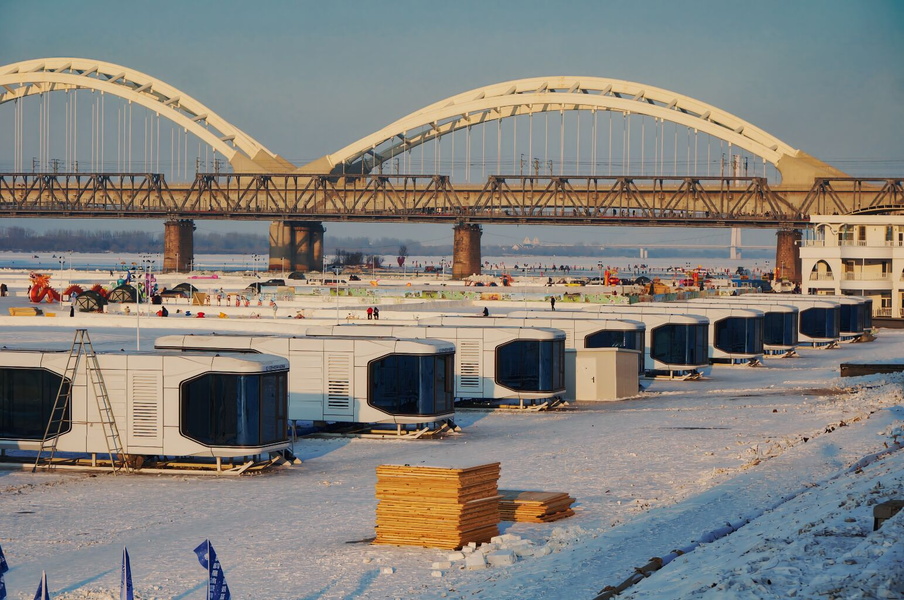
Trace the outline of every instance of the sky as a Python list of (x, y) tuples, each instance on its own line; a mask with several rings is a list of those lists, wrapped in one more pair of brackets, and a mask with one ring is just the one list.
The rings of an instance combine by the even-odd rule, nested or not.
[[(904, 67), (899, 57), (904, 56), (904, 3), (877, 0), (861, 2), (820, 1), (733, 3), (694, 0), (687, 2), (636, 1), (514, 2), (318, 2), (162, 1), (145, 3), (93, 0), (78, 2), (0, 0), (0, 65), (40, 57), (68, 56), (98, 59), (125, 65), (159, 78), (208, 105), (222, 117), (298, 165), (334, 151), (423, 106), (460, 92), (501, 81), (541, 75), (586, 75), (635, 81), (682, 93), (731, 112), (789, 143), (852, 174), (881, 172), (893, 177), (904, 172)], [(727, 242), (727, 229), (703, 234), (679, 230), (486, 226), (484, 237), (490, 244), (536, 237), (549, 242), (634, 239), (638, 235), (666, 241), (712, 235)], [(326, 224), (334, 235), (396, 236), (410, 239), (451, 241), (451, 227), (420, 225)], [(267, 223), (249, 224), (198, 222), (199, 230), (266, 230)], [(750, 243), (772, 243), (773, 231), (751, 232)], [(138, 228), (161, 229), (158, 223), (137, 223)]]

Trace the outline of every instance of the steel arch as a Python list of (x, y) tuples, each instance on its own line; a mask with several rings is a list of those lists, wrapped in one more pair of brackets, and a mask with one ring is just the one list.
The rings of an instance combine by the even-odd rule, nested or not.
[[(526, 114), (578, 110), (598, 110), (645, 115), (676, 123), (709, 134), (746, 150), (772, 163), (781, 173), (784, 184), (811, 184), (815, 176), (846, 176), (839, 171), (776, 138), (748, 122), (716, 107), (672, 91), (627, 81), (594, 77), (559, 76), (514, 80), (476, 89), (450, 97), (420, 109), (353, 143), (304, 167), (305, 171), (339, 170), (372, 155), (374, 164), (387, 160), (433, 139), (473, 125)], [(416, 134), (408, 137), (406, 132), (418, 130)]]
[(293, 171), (296, 167), (229, 123), (198, 101), (164, 82), (141, 72), (111, 63), (87, 59), (58, 57), (35, 59), (0, 66), (0, 104), (33, 95), (78, 89), (87, 89), (111, 94), (140, 105), (163, 116), (193, 134), (223, 155), (237, 172), (278, 172)]

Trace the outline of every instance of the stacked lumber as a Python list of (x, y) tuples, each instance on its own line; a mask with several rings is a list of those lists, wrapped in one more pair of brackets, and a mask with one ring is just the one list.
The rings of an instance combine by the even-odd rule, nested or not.
[(574, 511), (570, 507), (576, 499), (565, 493), (512, 490), (498, 490), (501, 497), (499, 504), (500, 518), (503, 521), (541, 523), (556, 521), (573, 515)]
[(10, 316), (42, 316), (43, 314), (42, 310), (38, 308), (34, 307), (9, 307), (8, 310)]
[(499, 462), (466, 468), (456, 468), (398, 465), (382, 465), (377, 468), (376, 496), (378, 500), (375, 544), (409, 545), (445, 549), (457, 549), (471, 542), (487, 542), (498, 534), (499, 512), (499, 496), (497, 486), (500, 470)]

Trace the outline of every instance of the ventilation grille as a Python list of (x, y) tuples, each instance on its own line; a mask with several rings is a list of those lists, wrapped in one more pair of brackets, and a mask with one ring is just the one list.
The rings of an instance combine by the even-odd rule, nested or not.
[(157, 374), (134, 374), (131, 383), (132, 412), (131, 419), (131, 437), (136, 438), (157, 438), (159, 434), (158, 426), (159, 392), (157, 384)]
[(327, 356), (327, 412), (350, 410), (351, 406), (351, 399), (350, 395), (351, 389), (351, 354), (339, 354)]
[(481, 344), (481, 340), (461, 340), (459, 346), (457, 354), (460, 361), (460, 386), (464, 389), (479, 389), (481, 386), (481, 371), (480, 366)]

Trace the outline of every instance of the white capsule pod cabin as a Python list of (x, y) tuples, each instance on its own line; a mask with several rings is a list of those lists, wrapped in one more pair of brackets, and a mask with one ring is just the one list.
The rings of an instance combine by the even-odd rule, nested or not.
[(767, 304), (753, 300), (746, 302), (741, 302), (745, 295), (737, 297), (738, 302), (734, 302), (723, 300), (727, 297), (706, 297), (691, 299), (686, 302), (691, 305), (724, 306), (729, 305), (733, 307), (760, 310), (764, 315), (763, 347), (765, 355), (783, 355), (794, 352), (799, 342), (799, 321), (800, 311), (798, 307), (785, 304)]
[(632, 319), (610, 319), (604, 318), (584, 321), (567, 318), (558, 318), (547, 313), (537, 312), (521, 318), (520, 324), (514, 318), (502, 315), (493, 317), (469, 316), (451, 316), (423, 317), (418, 320), (419, 325), (448, 326), (475, 326), (510, 327), (515, 326), (557, 329), (565, 333), (565, 352), (577, 350), (603, 348), (618, 348), (637, 351), (640, 355), (638, 373), (643, 373), (643, 365), (642, 356), (645, 345), (646, 326), (643, 322)]
[[(819, 300), (836, 303), (839, 307), (839, 337), (843, 342), (858, 338), (868, 330), (872, 328), (872, 311), (873, 302), (871, 298), (859, 296), (835, 295), (826, 295), (820, 294), (809, 296), (801, 296), (793, 293), (793, 297)], [(768, 294), (753, 294), (754, 298), (768, 297)]]
[(368, 336), (372, 337), (395, 336), (407, 338), (444, 340), (455, 346), (455, 399), (460, 400), (539, 400), (562, 396), (565, 390), (564, 367), (565, 333), (555, 329), (512, 327), (467, 327), (376, 324), (342, 324), (330, 326), (312, 327), (306, 330), (308, 335)]
[[(565, 333), (565, 400), (584, 400), (578, 392), (578, 362), (582, 365), (581, 377), (611, 380), (617, 376), (616, 388), (605, 393), (601, 390), (592, 393), (618, 397), (636, 396), (639, 389), (639, 379), (644, 373), (644, 355), (646, 326), (640, 321), (628, 319), (621, 320), (615, 319), (581, 320), (554, 317), (546, 313), (536, 313), (536, 316), (522, 318), (520, 322), (505, 316), (488, 317), (474, 316), (443, 316), (422, 318), (417, 322), (421, 325), (454, 326), (511, 327), (517, 324), (524, 327), (540, 327), (560, 330)], [(603, 350), (614, 353), (610, 360), (618, 364), (601, 364), (597, 369), (597, 363), (602, 357), (594, 360), (593, 356)], [(634, 373), (624, 373), (622, 362), (632, 355), (637, 366)], [(587, 373), (589, 368), (595, 373)]]
[(755, 302), (767, 306), (784, 305), (793, 306), (799, 308), (798, 331), (798, 344), (802, 346), (819, 347), (829, 347), (835, 345), (841, 338), (841, 305), (835, 302), (824, 300), (814, 296), (803, 296), (795, 294), (745, 294), (737, 297), (725, 296), (716, 297), (721, 302), (732, 305)]
[(309, 335), (292, 337), (280, 336), (227, 334), (223, 335), (173, 335), (156, 338), (155, 347), (190, 351), (263, 353), (278, 356), (289, 361), (289, 420), (294, 421), (318, 421), (338, 423), (422, 424), (450, 421), (454, 416), (453, 387), (454, 345), (437, 340), (400, 339), (390, 336), (325, 336)]
[[(276, 356), (162, 352), (100, 353), (96, 354), (114, 422), (119, 433), (121, 455), (211, 458), (244, 457), (289, 449), (287, 410), (287, 361)], [(39, 451), (67, 368), (69, 351), (0, 350), (0, 448)], [(56, 442), (56, 453), (105, 454), (109, 452), (97, 389), (87, 369), (88, 360), (83, 356), (71, 380), (71, 398), (65, 413), (58, 413), (50, 433), (61, 432)]]
[[(626, 314), (636, 311), (644, 313), (677, 313), (699, 315), (707, 318), (710, 322), (708, 333), (708, 348), (709, 358), (712, 363), (738, 364), (757, 363), (762, 360), (764, 353), (762, 337), (764, 317), (762, 311), (730, 307), (714, 307), (704, 306), (691, 308), (685, 303), (642, 303), (628, 306), (622, 305), (613, 308)], [(581, 307), (582, 310), (600, 315), (610, 315), (610, 305), (600, 305), (596, 307)]]
[[(646, 334), (644, 340), (644, 367), (646, 376), (685, 377), (706, 374), (710, 371), (710, 365), (708, 345), (710, 322), (706, 317), (682, 314), (671, 314), (659, 312), (644, 313), (640, 311), (618, 312), (620, 306), (613, 306), (611, 311), (603, 314), (573, 310), (556, 311), (556, 319), (588, 320), (595, 321), (610, 319), (630, 319), (642, 322), (646, 328)], [(516, 310), (505, 315), (512, 320), (549, 316), (551, 311)]]

